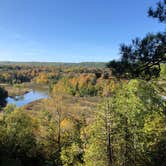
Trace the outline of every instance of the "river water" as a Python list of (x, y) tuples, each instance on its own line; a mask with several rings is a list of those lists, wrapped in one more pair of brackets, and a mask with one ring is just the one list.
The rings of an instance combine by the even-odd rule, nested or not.
[(49, 92), (45, 91), (31, 90), (31, 91), (21, 96), (17, 96), (13, 98), (12, 97), (8, 97), (6, 101), (7, 101), (7, 104), (14, 104), (18, 107), (20, 107), (30, 103), (36, 100), (42, 99), (44, 98), (48, 98), (48, 93)]

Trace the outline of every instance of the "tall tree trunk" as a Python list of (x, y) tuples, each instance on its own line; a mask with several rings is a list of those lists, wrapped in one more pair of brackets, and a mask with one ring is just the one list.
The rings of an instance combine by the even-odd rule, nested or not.
[(124, 124), (125, 122), (124, 126), (125, 124), (124, 131), (125, 132), (124, 139), (125, 143), (124, 152), (124, 161), (123, 166), (129, 166), (130, 165), (129, 160), (129, 154), (131, 149), (129, 149), (129, 144), (128, 146), (130, 139), (129, 141), (130, 137), (129, 130), (128, 131), (128, 126), (127, 117), (125, 117)]
[(61, 164), (61, 157), (60, 159), (61, 155), (61, 111), (57, 106), (58, 120), (58, 141), (57, 139), (58, 147), (58, 164), (57, 162), (58, 166), (62, 165)]
[(106, 117), (106, 125), (107, 139), (108, 143), (107, 148), (108, 162), (108, 166), (113, 166), (113, 151), (111, 141), (111, 132), (110, 125), (111, 127), (110, 114), (110, 108), (109, 101), (107, 102)]

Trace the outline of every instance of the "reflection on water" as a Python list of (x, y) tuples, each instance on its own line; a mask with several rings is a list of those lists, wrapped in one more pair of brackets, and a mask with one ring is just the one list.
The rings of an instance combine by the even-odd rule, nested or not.
[(18, 107), (23, 106), (27, 104), (36, 100), (38, 100), (44, 98), (48, 98), (48, 93), (49, 92), (45, 91), (31, 90), (31, 91), (21, 96), (15, 96), (14, 98), (8, 97), (7, 99), (7, 103), (10, 104), (14, 104)]

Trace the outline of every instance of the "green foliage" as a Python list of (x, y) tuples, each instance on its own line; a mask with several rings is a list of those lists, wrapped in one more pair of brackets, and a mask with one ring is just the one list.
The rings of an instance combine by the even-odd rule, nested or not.
[[(50, 166), (63, 165), (79, 166), (83, 165), (90, 166), (98, 165), (103, 166), (112, 165), (116, 166), (127, 165), (157, 165), (157, 163), (164, 166), (165, 150), (165, 123), (166, 119), (164, 110), (166, 104), (157, 93), (155, 85), (149, 82), (137, 80), (132, 80), (128, 82), (122, 82), (115, 91), (115, 83), (110, 83), (109, 87), (105, 86), (105, 91), (111, 91), (111, 97), (105, 96), (104, 102), (99, 106), (98, 110), (90, 111), (87, 114), (84, 109), (81, 113), (81, 107), (75, 108), (71, 107), (72, 103), (68, 106), (63, 103), (65, 96), (55, 96), (48, 99), (43, 104), (42, 111), (34, 111), (30, 112), (23, 109), (18, 109), (13, 105), (7, 105), (0, 117), (0, 159), (3, 163), (7, 160), (22, 165), (28, 162), (27, 166), (35, 163), (39, 165), (46, 165)], [(63, 86), (68, 84), (70, 81), (66, 79)], [(76, 89), (80, 87), (76, 84)], [(73, 102), (77, 102), (75, 97)]]
[(123, 77), (136, 78), (138, 77), (147, 80), (151, 80), (149, 79), (159, 77), (160, 73), (160, 66), (161, 64), (166, 62), (166, 33), (164, 32), (162, 33), (154, 34), (150, 34), (150, 33), (142, 39), (137, 38), (134, 40), (132, 40), (132, 44), (128, 45), (128, 46), (123, 44), (120, 49), (120, 53), (122, 56), (120, 61), (111, 61), (111, 62), (107, 64), (107, 67), (111, 68), (113, 72), (114, 75)]
[[(107, 77), (103, 75), (98, 78), (97, 77), (95, 74), (81, 74), (77, 76), (68, 77), (64, 77), (59, 80), (53, 87), (52, 90), (52, 94), (69, 94), (73, 96), (83, 97), (92, 96), (103, 96), (105, 95), (105, 91), (108, 86), (111, 93), (111, 87), (113, 90), (113, 83), (115, 86), (115, 82), (113, 79), (109, 79), (108, 76)], [(106, 74), (109, 75), (108, 73)]]
[(153, 86), (143, 81), (132, 80), (128, 84), (122, 85), (122, 87), (117, 90), (114, 95), (110, 100), (105, 102), (100, 108), (95, 121), (94, 124), (89, 126), (89, 134), (87, 143), (85, 147), (85, 157), (84, 157), (86, 165), (92, 165), (96, 162), (100, 165), (113, 165), (117, 166), (124, 165), (153, 165), (152, 156), (148, 154), (153, 151), (153, 146), (158, 143), (165, 131), (165, 116), (163, 111), (165, 107), (164, 103), (161, 99), (161, 97), (157, 95), (155, 90)]
[(160, 1), (157, 3), (157, 7), (158, 8), (154, 9), (151, 7), (148, 12), (148, 13), (150, 17), (156, 18), (161, 22), (166, 22), (166, 0), (162, 0), (164, 1)]
[(160, 79), (162, 80), (166, 80), (166, 65), (164, 63), (162, 66), (161, 64), (161, 68)]
[(78, 144), (73, 143), (71, 146), (66, 147), (62, 148), (61, 156), (62, 164), (65, 166), (73, 165), (76, 166), (81, 166), (83, 164), (82, 157), (82, 152), (83, 152), (81, 148), (80, 148)]
[[(140, 40), (139, 38), (134, 39), (130, 45), (128, 45), (122, 44), (120, 48), (121, 59), (118, 61), (110, 61), (107, 65), (107, 67), (111, 68), (113, 72), (114, 75), (122, 77), (133, 78), (138, 78), (138, 77), (145, 80), (149, 80), (153, 78), (159, 77), (160, 75), (161, 67), (160, 69), (161, 64), (166, 62), (166, 32), (159, 33), (155, 34), (150, 33)], [(166, 23), (166, 0), (161, 1), (163, 2), (159, 1), (157, 4), (157, 8), (155, 9), (150, 8), (148, 12), (149, 16), (155, 18), (156, 18), (161, 22)]]
[(84, 159), (85, 163), (86, 166), (92, 166), (96, 165), (105, 166), (107, 165), (107, 135), (105, 126), (105, 122), (104, 120), (105, 118), (103, 114), (102, 113), (98, 115), (102, 117), (97, 117), (95, 123), (86, 128), (86, 134), (81, 138), (83, 139), (85, 143), (84, 147), (85, 147), (84, 151), (85, 151)]
[(36, 126), (32, 119), (23, 111), (19, 109), (17, 109), (15, 110), (11, 112), (11, 111), (6, 114), (1, 122), (0, 131), (1, 129), (0, 144), (0, 151), (1, 157), (0, 155), (1, 160), (15, 159), (17, 158), (21, 159), (19, 160), (24, 163), (25, 160), (28, 159), (30, 160), (36, 156), (37, 152), (37, 147), (35, 138), (34, 131), (36, 128)]

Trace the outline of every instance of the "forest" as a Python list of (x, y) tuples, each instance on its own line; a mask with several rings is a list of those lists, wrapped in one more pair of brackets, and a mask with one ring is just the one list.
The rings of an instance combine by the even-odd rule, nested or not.
[[(116, 61), (114, 60), (107, 63), (99, 63), (88, 62), (76, 64), (74, 63), (52, 63), (20, 62), (0, 62), (0, 166), (104, 166), (166, 166), (166, 32), (160, 32), (156, 34), (149, 33), (142, 39), (137, 38), (133, 40), (130, 45), (123, 44), (120, 47), (121, 58)], [(35, 89), (46, 89), (48, 96), (20, 106), (10, 103), (8, 99), (12, 99), (24, 101), (24, 96), (20, 100), (18, 97), (23, 96)], [(164, 0), (156, 4), (155, 8), (150, 8), (148, 12), (150, 18), (156, 19), (161, 24), (166, 24), (166, 1)]]

